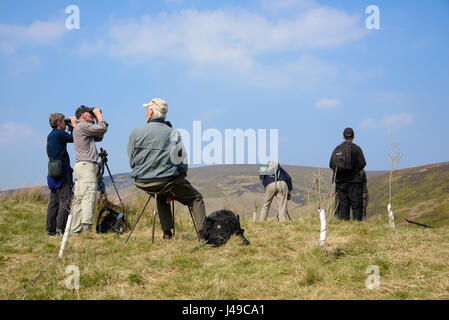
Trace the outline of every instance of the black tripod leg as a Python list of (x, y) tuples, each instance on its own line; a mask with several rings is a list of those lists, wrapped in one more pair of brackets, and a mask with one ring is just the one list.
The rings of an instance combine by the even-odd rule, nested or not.
[(192, 219), (193, 224), (198, 238), (198, 241), (201, 242), (201, 238), (197, 227), (192, 213), (190, 206), (188, 206), (189, 212)]
[(175, 204), (173, 200), (172, 203), (172, 212), (173, 228), (173, 237), (175, 234)]
[(153, 217), (152, 234), (152, 243), (154, 243), (155, 229), (156, 220), (157, 210), (157, 193), (155, 196), (155, 201), (153, 213)]
[(120, 196), (117, 188), (114, 181), (110, 170), (108, 166), (107, 162), (105, 162), (105, 165), (107, 169), (109, 175), (112, 183), (116, 192), (120, 202), (122, 206), (123, 212), (124, 214), (125, 209), (124, 205)]
[(136, 222), (127, 238), (128, 239), (124, 242), (127, 243), (135, 228), (140, 219), (148, 204), (151, 198), (151, 195), (149, 195), (149, 197), (145, 205)]

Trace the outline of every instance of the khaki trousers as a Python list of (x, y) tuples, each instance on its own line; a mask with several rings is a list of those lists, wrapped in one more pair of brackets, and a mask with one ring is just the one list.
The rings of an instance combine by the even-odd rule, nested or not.
[(92, 225), (94, 221), (94, 214), (96, 206), (96, 164), (88, 162), (77, 162), (74, 168), (74, 181), (75, 187), (72, 208), (72, 224), (71, 231), (74, 233), (78, 233), (82, 231), (82, 225), (87, 224)]
[[(168, 194), (171, 198), (187, 206), (191, 207), (194, 220), (198, 231), (202, 231), (203, 227), (203, 223), (206, 217), (205, 206), (202, 195), (191, 185), (189, 181), (182, 176), (170, 181), (174, 184), (169, 193), (157, 195), (157, 208), (162, 230), (167, 231), (174, 228), (174, 224), (171, 212), (170, 204), (166, 204), (167, 196)], [(164, 189), (164, 187), (171, 182), (158, 182), (145, 184), (143, 183), (135, 183), (136, 186), (147, 193), (157, 193)]]
[(265, 202), (262, 208), (259, 219), (261, 221), (266, 221), (267, 219), (271, 204), (274, 197), (276, 197), (278, 202), (279, 212), (279, 221), (283, 221), (287, 220), (287, 207), (288, 187), (285, 181), (278, 181), (270, 184), (266, 187), (265, 196)]

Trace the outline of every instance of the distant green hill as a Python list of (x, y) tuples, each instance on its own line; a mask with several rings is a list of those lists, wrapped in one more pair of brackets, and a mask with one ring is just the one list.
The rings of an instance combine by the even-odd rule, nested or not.
[[(399, 170), (394, 173), (392, 184), (393, 196), (393, 210), (397, 223), (406, 223), (403, 219), (407, 219), (433, 226), (449, 225), (449, 162), (435, 164), (418, 167)], [(387, 208), (389, 193), (389, 174), (379, 175), (368, 179), (368, 185), (370, 197), (370, 203), (368, 209), (368, 216), (384, 214), (387, 217)]]
[[(263, 194), (264, 191), (258, 176), (259, 165), (218, 165), (214, 166), (207, 166), (194, 168), (190, 168), (188, 172), (188, 179), (192, 184), (196, 188), (201, 192), (204, 198), (214, 198), (239, 197), (246, 194), (259, 193)], [(282, 167), (291, 175), (293, 182), (294, 189), (292, 201), (298, 204), (306, 204), (307, 198), (307, 193), (305, 187), (305, 182), (310, 189), (315, 190), (315, 177), (318, 173), (318, 168), (314, 167), (283, 165)], [(135, 187), (129, 173), (125, 173), (112, 176), (120, 193), (131, 195), (135, 194)], [(331, 187), (332, 170), (326, 168), (321, 168), (321, 189), (322, 193), (328, 193)], [(105, 177), (105, 184), (110, 194), (114, 193), (109, 177)], [(367, 173), (369, 177), (385, 173), (384, 171), (370, 171)]]
[[(188, 172), (188, 179), (197, 190), (201, 192), (204, 198), (214, 198), (237, 197), (247, 194), (251, 194), (255, 192), (263, 193), (264, 191), (258, 176), (259, 165), (218, 165), (214, 166), (207, 166), (194, 168), (190, 168)], [(282, 167), (291, 175), (293, 181), (294, 189), (292, 200), (298, 204), (305, 204), (307, 196), (304, 184), (306, 182), (310, 188), (314, 187), (314, 174), (318, 174), (318, 168), (310, 167), (286, 165)], [(114, 175), (113, 178), (120, 192), (126, 194), (135, 194), (135, 187), (129, 173)], [(328, 192), (331, 186), (331, 180), (332, 174), (330, 169), (321, 169), (321, 188), (323, 193)], [(113, 194), (114, 190), (109, 177), (105, 177), (105, 183), (109, 193)]]
[[(406, 218), (418, 222), (435, 226), (449, 225), (449, 162), (435, 164), (399, 170), (395, 172), (393, 180), (393, 208), (397, 223), (403, 223)], [(258, 176), (259, 165), (219, 165), (191, 168), (188, 172), (188, 178), (192, 185), (200, 191), (207, 202), (209, 212), (222, 207), (226, 204), (235, 205), (256, 200), (260, 204), (263, 200), (264, 191)], [(388, 190), (389, 173), (385, 171), (367, 171), (370, 200), (368, 210), (368, 216), (383, 215), (387, 218)], [(307, 194), (304, 184), (306, 183), (313, 193), (311, 200), (315, 201), (315, 176), (318, 172), (318, 168), (313, 167), (284, 165), (284, 167), (292, 177), (294, 189), (291, 208), (300, 208), (307, 203)], [(134, 198), (136, 194), (136, 189), (129, 173), (125, 173), (112, 176), (123, 198)], [(321, 168), (321, 190), (323, 194), (328, 193), (331, 187), (331, 169)], [(108, 193), (114, 198), (115, 194), (110, 178), (106, 175), (105, 180)], [(0, 191), (0, 197), (10, 195), (19, 190)], [(246, 214), (252, 214), (251, 210)]]

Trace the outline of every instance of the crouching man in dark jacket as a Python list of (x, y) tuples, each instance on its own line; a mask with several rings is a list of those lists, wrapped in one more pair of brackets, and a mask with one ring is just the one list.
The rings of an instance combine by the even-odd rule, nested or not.
[(363, 188), (360, 172), (367, 165), (362, 151), (360, 147), (353, 143), (354, 135), (354, 131), (350, 128), (346, 128), (343, 133), (344, 142), (335, 148), (331, 157), (329, 166), (334, 172), (334, 177), (336, 185), (337, 203), (337, 215), (339, 219), (346, 220), (350, 220), (350, 208), (352, 208), (353, 214), (353, 218), (361, 222), (363, 218), (363, 200), (362, 196)]
[[(279, 221), (285, 221), (288, 216), (287, 204), (291, 197), (291, 193), (293, 189), (292, 180), (289, 174), (275, 162), (271, 162), (277, 167), (273, 175), (268, 175), (260, 174), (259, 177), (265, 189), (265, 201), (260, 214), (259, 221), (266, 221), (270, 208), (272, 202), (274, 197), (276, 197), (278, 201), (278, 206), (279, 210), (277, 218), (278, 216)], [(272, 165), (269, 161), (269, 166)]]
[(171, 128), (171, 124), (165, 120), (168, 109), (167, 103), (159, 98), (155, 98), (148, 104), (143, 105), (147, 110), (147, 124), (135, 128), (130, 135), (127, 148), (130, 166), (132, 170), (131, 175), (137, 187), (150, 194), (158, 193), (157, 198), (157, 207), (164, 239), (169, 239), (173, 236), (171, 231), (174, 227), (174, 223), (169, 202), (175, 200), (191, 208), (196, 229), (199, 233), (200, 238), (203, 238), (202, 229), (205, 216), (205, 207), (202, 195), (194, 188), (186, 178), (187, 166), (184, 162), (185, 150), (179, 147), (181, 143), (181, 138), (178, 133)]

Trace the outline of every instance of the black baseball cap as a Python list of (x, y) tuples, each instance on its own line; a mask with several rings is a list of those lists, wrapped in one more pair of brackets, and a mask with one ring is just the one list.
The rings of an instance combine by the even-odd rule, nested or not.
[(349, 138), (354, 137), (354, 133), (353, 129), (348, 127), (349, 128), (345, 128), (343, 132), (343, 136), (347, 138)]

